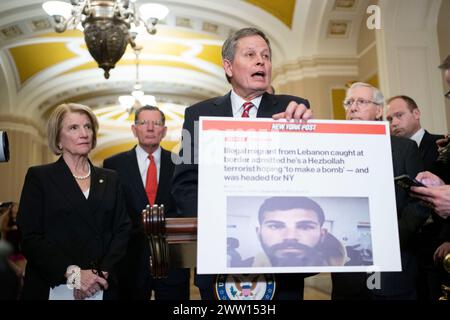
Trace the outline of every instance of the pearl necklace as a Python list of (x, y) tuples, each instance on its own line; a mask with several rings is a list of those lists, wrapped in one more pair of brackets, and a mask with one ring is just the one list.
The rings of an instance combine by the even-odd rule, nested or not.
[(73, 174), (73, 177), (78, 180), (84, 180), (90, 177), (91, 173), (91, 170), (89, 165), (88, 167), (88, 173), (84, 176), (78, 176)]

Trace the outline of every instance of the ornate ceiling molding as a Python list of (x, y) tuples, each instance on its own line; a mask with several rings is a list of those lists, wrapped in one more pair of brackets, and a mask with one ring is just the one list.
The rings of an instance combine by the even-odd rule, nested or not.
[(358, 76), (358, 58), (338, 58), (316, 57), (317, 58), (306, 60), (308, 59), (301, 59), (295, 62), (289, 63), (275, 69), (273, 75), (274, 82), (281, 84), (298, 81), (308, 78), (326, 77), (335, 76), (345, 76), (354, 77)]

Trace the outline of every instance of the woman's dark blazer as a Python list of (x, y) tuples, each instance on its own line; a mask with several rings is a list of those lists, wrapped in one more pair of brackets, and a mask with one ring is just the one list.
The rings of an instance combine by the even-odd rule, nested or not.
[(95, 167), (91, 164), (91, 181), (88, 199), (86, 199), (62, 157), (55, 163), (30, 168), (27, 172), (19, 206), (18, 225), (21, 235), (22, 249), (27, 261), (22, 298), (27, 299), (48, 299), (49, 288), (66, 282), (64, 275), (69, 265), (77, 265), (82, 269), (99, 268), (110, 273), (108, 280), (110, 288), (104, 292), (104, 299), (114, 298), (116, 284), (114, 269), (125, 253), (130, 231), (130, 224), (117, 174), (110, 170)]

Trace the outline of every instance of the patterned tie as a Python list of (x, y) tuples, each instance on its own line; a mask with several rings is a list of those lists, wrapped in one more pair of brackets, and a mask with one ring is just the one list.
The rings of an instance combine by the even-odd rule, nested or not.
[(148, 157), (150, 161), (147, 172), (145, 189), (150, 205), (153, 205), (155, 201), (157, 190), (158, 185), (157, 180), (157, 171), (156, 166), (153, 155), (149, 155)]
[(251, 102), (245, 102), (243, 105), (243, 111), (241, 117), (244, 118), (249, 118), (249, 112), (252, 107), (254, 107), (253, 103)]

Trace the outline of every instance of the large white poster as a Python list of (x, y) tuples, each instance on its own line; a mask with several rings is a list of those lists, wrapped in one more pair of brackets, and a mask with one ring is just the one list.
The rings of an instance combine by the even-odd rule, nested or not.
[(400, 271), (401, 267), (391, 152), (388, 124), (384, 122), (342, 121), (313, 120), (305, 123), (278, 121), (263, 119), (202, 118), (200, 119), (199, 142), (199, 188), (197, 269), (199, 274), (241, 273), (338, 272)]

